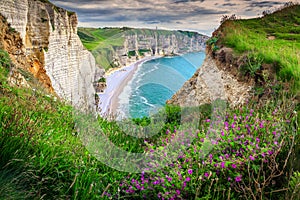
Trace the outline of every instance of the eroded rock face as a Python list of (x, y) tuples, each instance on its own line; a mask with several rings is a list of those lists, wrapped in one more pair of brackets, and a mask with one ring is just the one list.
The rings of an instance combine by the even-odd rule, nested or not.
[(211, 102), (218, 99), (226, 100), (230, 106), (234, 107), (242, 104), (249, 100), (250, 96), (250, 92), (253, 86), (252, 84), (240, 81), (230, 72), (225, 69), (222, 69), (220, 65), (218, 65), (215, 59), (214, 59), (208, 54), (203, 64), (196, 72), (192, 78), (186, 82), (183, 86), (167, 103), (172, 104), (183, 106), (197, 106), (209, 103), (213, 103)]
[[(113, 52), (112, 60), (113, 60), (115, 66), (119, 67), (128, 65), (135, 62), (145, 56), (163, 55), (164, 56), (182, 54), (190, 52), (205, 51), (205, 44), (209, 37), (197, 33), (189, 36), (179, 31), (168, 31), (152, 30), (148, 30), (145, 32), (140, 28), (139, 33), (134, 34), (129, 31), (124, 33), (125, 34), (119, 37), (124, 37), (124, 44), (120, 47), (116, 47), (115, 52)], [(135, 56), (128, 56), (128, 52), (135, 52)], [(142, 56), (139, 51), (147, 50), (142, 53)]]
[(2, 0), (0, 6), (0, 13), (7, 18), (7, 20), (16, 31), (20, 32), (23, 43), (26, 49), (25, 51), (31, 66), (29, 70), (46, 85), (50, 88), (53, 88), (58, 95), (70, 102), (75, 106), (83, 109), (95, 110), (95, 100), (94, 96), (95, 92), (93, 85), (96, 69), (94, 57), (83, 46), (77, 34), (77, 17), (75, 13), (70, 13), (63, 9), (57, 7), (50, 3), (33, 0)]

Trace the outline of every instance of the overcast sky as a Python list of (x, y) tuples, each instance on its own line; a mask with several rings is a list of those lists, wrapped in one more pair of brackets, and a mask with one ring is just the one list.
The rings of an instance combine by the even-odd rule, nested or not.
[[(253, 0), (97, 0), (49, 0), (58, 6), (77, 12), (79, 20), (79, 26), (90, 27), (119, 27), (123, 26), (134, 27), (138, 27), (168, 29), (193, 30), (210, 36), (211, 34), (219, 25), (220, 20), (223, 15), (228, 15), (235, 14), (239, 17), (243, 18), (256, 17), (260, 16), (264, 10), (273, 10), (283, 5), (288, 0), (267, 0), (263, 1)], [(300, 0), (297, 0), (293, 2), (299, 2)]]

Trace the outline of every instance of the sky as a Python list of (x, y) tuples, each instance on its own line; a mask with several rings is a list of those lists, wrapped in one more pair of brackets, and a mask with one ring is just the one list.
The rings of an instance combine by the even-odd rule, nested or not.
[[(251, 18), (261, 16), (262, 12), (266, 10), (275, 11), (273, 10), (283, 5), (289, 0), (267, 0), (263, 1), (253, 0), (49, 0), (56, 5), (77, 13), (79, 21), (79, 26), (84, 27), (123, 27), (152, 28), (176, 30), (186, 30), (195, 31), (210, 36), (213, 31), (218, 28), (221, 19), (223, 15), (229, 15), (236, 14), (238, 18)], [(300, 0), (297, 0), (293, 2), (299, 2)]]

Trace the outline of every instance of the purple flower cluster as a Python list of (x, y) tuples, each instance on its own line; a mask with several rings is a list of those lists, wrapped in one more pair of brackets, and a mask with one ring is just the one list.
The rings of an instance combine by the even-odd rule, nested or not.
[[(171, 163), (164, 168), (157, 170), (151, 170), (155, 165), (149, 166), (150, 170), (146, 173), (143, 173), (136, 178), (129, 181), (125, 180), (122, 182), (121, 191), (127, 194), (135, 194), (144, 195), (155, 194), (153, 197), (161, 199), (183, 199), (201, 183), (202, 187), (209, 187), (213, 181), (218, 180), (225, 185), (229, 185), (242, 183), (247, 177), (245, 167), (249, 165), (257, 166), (261, 161), (268, 162), (269, 158), (279, 147), (282, 129), (283, 125), (279, 118), (278, 119), (271, 116), (261, 116), (253, 110), (246, 112), (242, 110), (232, 115), (227, 115), (224, 120), (220, 115), (217, 121), (213, 121), (207, 118), (202, 125), (201, 131), (196, 133), (197, 137), (192, 141), (180, 134), (186, 134), (179, 131), (172, 133), (168, 130), (165, 139), (160, 140), (160, 144), (155, 145), (146, 143), (147, 147), (146, 151), (151, 153), (156, 152), (162, 147), (179, 144), (182, 146), (189, 146), (189, 148), (178, 154), (176, 162)], [(209, 143), (212, 147), (208, 155), (205, 155), (203, 145)], [(163, 150), (162, 158), (167, 155)], [(194, 136), (192, 132), (189, 132), (190, 136)], [(214, 127), (220, 127), (218, 130)]]

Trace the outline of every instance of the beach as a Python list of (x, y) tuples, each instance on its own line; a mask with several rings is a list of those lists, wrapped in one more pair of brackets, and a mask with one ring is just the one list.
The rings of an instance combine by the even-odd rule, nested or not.
[(104, 117), (110, 117), (116, 114), (116, 111), (119, 105), (119, 96), (123, 90), (124, 88), (133, 77), (134, 74), (138, 68), (141, 64), (150, 60), (159, 58), (161, 56), (149, 56), (137, 61), (137, 62), (127, 66), (120, 68), (116, 70), (111, 70), (107, 73), (105, 75), (107, 86), (107, 87), (104, 92), (105, 93), (99, 93), (100, 103), (99, 102), (100, 114)]

